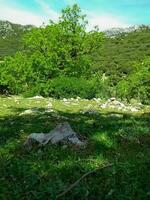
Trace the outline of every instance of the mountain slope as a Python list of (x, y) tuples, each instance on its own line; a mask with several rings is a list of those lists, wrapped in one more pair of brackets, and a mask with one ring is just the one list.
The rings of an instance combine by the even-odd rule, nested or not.
[[(145, 56), (150, 56), (150, 30), (149, 26), (139, 26), (141, 27), (133, 26), (135, 27), (130, 27), (126, 29), (113, 29), (105, 31), (106, 36), (107, 36), (102, 50), (96, 53), (96, 55), (92, 55), (93, 60), (93, 64), (92, 66), (94, 71), (99, 71), (108, 75), (114, 74), (114, 80), (117, 75), (116, 81), (118, 77), (122, 78), (132, 70), (133, 62), (142, 60)], [(0, 21), (0, 57), (2, 58), (8, 55), (14, 55), (18, 51), (23, 49), (22, 40), (23, 35), (34, 26), (30, 25), (24, 26), (18, 24), (14, 24), (7, 21)]]
[(150, 28), (148, 27), (142, 27), (130, 33), (122, 33), (115, 37), (107, 37), (104, 44), (103, 49), (95, 55), (92, 57), (94, 58), (93, 63), (94, 61), (93, 68), (94, 70), (99, 71), (105, 72), (107, 75), (111, 75), (113, 72), (115, 75), (114, 77), (116, 76), (121, 77), (126, 76), (133, 68), (133, 62), (142, 61), (145, 57), (150, 56)]
[(22, 49), (22, 38), (24, 34), (25, 33), (33, 27), (32, 25), (27, 25), (25, 26), (17, 24), (14, 24), (8, 21), (4, 21), (0, 20), (0, 57), (2, 57), (3, 59), (4, 56), (11, 55), (15, 54), (16, 52)]

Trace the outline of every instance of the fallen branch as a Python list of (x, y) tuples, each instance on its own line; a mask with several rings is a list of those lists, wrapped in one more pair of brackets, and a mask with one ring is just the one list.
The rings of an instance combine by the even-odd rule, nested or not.
[(59, 198), (65, 195), (66, 194), (79, 184), (79, 182), (89, 175), (99, 170), (101, 170), (105, 168), (111, 167), (113, 164), (108, 164), (108, 165), (101, 167), (95, 169), (88, 172), (84, 174), (76, 181), (72, 184), (64, 191), (56, 196), (56, 198)]

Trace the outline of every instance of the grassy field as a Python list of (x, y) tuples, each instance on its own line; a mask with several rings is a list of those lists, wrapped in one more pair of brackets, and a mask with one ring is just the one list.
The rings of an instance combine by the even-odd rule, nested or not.
[[(0, 97), (0, 200), (55, 200), (58, 195), (66, 189), (83, 175), (90, 171), (109, 164), (113, 166), (98, 170), (81, 180), (74, 188), (65, 195), (59, 198), (63, 200), (146, 200), (150, 199), (150, 108), (145, 106), (141, 111), (132, 113), (126, 112), (122, 113), (114, 110), (109, 110), (101, 109), (98, 102), (82, 100), (78, 102), (64, 103), (63, 101), (51, 99), (32, 99), (15, 96), (13, 97)], [(32, 133), (47, 133), (52, 129), (60, 122), (65, 121), (69, 122), (72, 128), (79, 134), (88, 141), (86, 148), (80, 149), (74, 146), (48, 145), (44, 147), (35, 146), (30, 152), (24, 150), (22, 146), (27, 136)], [(97, 111), (94, 113), (83, 113), (84, 109), (91, 109)], [(52, 111), (44, 110), (49, 103), (52, 103)], [(28, 113), (23, 112), (28, 109), (36, 112)]]

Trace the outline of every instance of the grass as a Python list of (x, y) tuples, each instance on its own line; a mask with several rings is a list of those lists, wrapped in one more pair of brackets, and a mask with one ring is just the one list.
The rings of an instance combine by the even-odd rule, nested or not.
[[(113, 166), (102, 170), (99, 170), (82, 180), (79, 184), (63, 197), (59, 198), (63, 200), (101, 200), (99, 199), (108, 200), (146, 200), (150, 199), (150, 160), (149, 156), (150, 152), (150, 111), (148, 106), (138, 113), (118, 113), (113, 110), (102, 110), (95, 101), (80, 101), (79, 103), (65, 104), (62, 101), (53, 99), (43, 99), (35, 100), (15, 96), (17, 97), (0, 97), (0, 189), (0, 200), (55, 200), (57, 195), (62, 192), (87, 172), (96, 168), (112, 162)], [(42, 132), (46, 133), (56, 126), (57, 123), (63, 121), (62, 117), (58, 119), (53, 113), (45, 113), (43, 112), (48, 102), (52, 102), (53, 108), (59, 115), (67, 117), (70, 124), (75, 131), (87, 139), (89, 145), (84, 149), (80, 149), (76, 147), (69, 146), (65, 148), (62, 146), (51, 146), (50, 144), (44, 147), (35, 146), (29, 153), (23, 150), (22, 145), (28, 134), (35, 132)], [(24, 110), (37, 107), (40, 112), (32, 114), (20, 115)], [(86, 107), (97, 110), (97, 114), (81, 114), (80, 110), (84, 110)]]

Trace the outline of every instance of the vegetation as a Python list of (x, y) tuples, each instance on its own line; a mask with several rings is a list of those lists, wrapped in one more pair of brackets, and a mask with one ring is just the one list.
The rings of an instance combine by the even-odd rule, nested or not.
[[(48, 88), (49, 82), (53, 82), (54, 78), (59, 77), (73, 77), (87, 79), (91, 74), (90, 65), (91, 67), (91, 54), (101, 48), (103, 39), (103, 34), (96, 29), (90, 32), (86, 33), (86, 25), (85, 16), (81, 14), (80, 8), (76, 4), (71, 8), (69, 7), (62, 11), (62, 15), (60, 18), (58, 23), (51, 22), (50, 25), (38, 28), (34, 28), (28, 33), (24, 39), (25, 43), (27, 47), (26, 52), (17, 53), (14, 57), (6, 57), (1, 65), (1, 86), (8, 88), (9, 92), (16, 94), (30, 90), (34, 90), (40, 88), (37, 92), (39, 92), (43, 88)], [(45, 90), (42, 90), (41, 92), (45, 95)], [(48, 93), (51, 95), (50, 90)], [(78, 92), (80, 89), (79, 85)], [(87, 96), (91, 94), (86, 94)], [(71, 78), (70, 81), (71, 84)]]
[(30, 25), (23, 26), (23, 25), (14, 24), (10, 22), (6, 21), (1, 21), (0, 19), (0, 59), (2, 59), (6, 56), (14, 55), (17, 51), (19, 51), (23, 50), (23, 46), (22, 37), (32, 28), (34, 27)]
[(150, 28), (143, 26), (144, 27), (140, 27), (136, 30), (129, 33), (124, 33), (120, 34), (115, 37), (108, 37), (105, 39), (102, 51), (97, 53), (98, 54), (94, 56), (94, 70), (98, 71), (101, 70), (101, 71), (106, 73), (107, 76), (113, 75), (114, 79), (117, 78), (116, 83), (118, 82), (118, 77), (123, 78), (131, 72), (132, 72), (134, 62), (142, 62), (145, 58), (150, 56), (150, 47), (149, 49), (150, 44), (150, 40), (149, 36), (150, 32)]
[[(22, 42), (22, 51), (17, 53), (13, 56), (5, 57), (3, 62), (0, 63), (0, 87), (1, 93), (6, 92), (12, 94), (23, 94), (26, 96), (32, 96), (38, 94), (45, 96), (51, 96), (57, 98), (69, 97), (74, 96), (79, 96), (90, 99), (95, 97), (106, 98), (113, 96), (129, 101), (130, 99), (134, 98), (145, 104), (149, 104), (150, 84), (149, 72), (150, 70), (150, 63), (149, 38), (150, 28), (142, 26), (134, 32), (120, 34), (115, 37), (107, 37), (95, 27), (95, 29), (89, 32), (86, 31), (86, 26), (88, 22), (78, 6), (74, 5), (73, 7), (68, 7), (62, 11), (62, 15), (57, 23), (51, 21), (49, 25), (43, 26), (39, 28), (33, 27), (27, 27), (30, 29), (24, 37)], [(20, 30), (18, 39), (20, 40), (22, 33)], [(15, 30), (18, 30), (15, 25)], [(6, 31), (5, 36), (8, 35)], [(1, 34), (4, 35), (3, 31)]]
[[(84, 174), (99, 167), (105, 166), (109, 163), (114, 165), (105, 169), (99, 170), (83, 179), (80, 183), (64, 196), (59, 199), (67, 200), (74, 199), (79, 199), (83, 200), (88, 199), (121, 200), (119, 199), (128, 200), (134, 199), (141, 200), (148, 200), (150, 197), (149, 185), (150, 179), (150, 161), (149, 157), (150, 139), (150, 126), (149, 128), (150, 119), (148, 114), (150, 110), (146, 107), (136, 114), (123, 113), (123, 114), (108, 110), (101, 110), (98, 103), (91, 101), (81, 101), (77, 104), (72, 103), (64, 105), (63, 101), (46, 98), (38, 100), (19, 97), (1, 97), (0, 101), (1, 110), (0, 115), (0, 199), (4, 200), (7, 199), (37, 200), (48, 199), (54, 200), (58, 194), (64, 191)], [(50, 144), (44, 147), (35, 146), (30, 152), (25, 151), (22, 147), (24, 141), (27, 135), (34, 132), (42, 132), (46, 133), (53, 129), (61, 119), (57, 119), (57, 115), (68, 117), (69, 122), (75, 131), (88, 141), (88, 146), (84, 149), (79, 149), (75, 147), (55, 146)], [(80, 112), (90, 105), (98, 111), (97, 115), (93, 114), (81, 114)], [(40, 112), (31, 114), (20, 115), (25, 109), (38, 108)], [(53, 106), (53, 110), (58, 114), (50, 113), (44, 113), (45, 107), (50, 101)]]
[[(150, 160), (149, 156), (150, 150), (150, 106), (139, 103), (150, 104), (150, 56), (149, 39), (150, 28), (142, 27), (134, 32), (121, 34), (114, 37), (108, 37), (97, 28), (89, 32), (86, 31), (86, 17), (78, 6), (74, 5), (63, 10), (58, 23), (51, 22), (38, 28), (29, 26), (24, 27), (7, 23), (7, 27), (1, 30), (1, 22), (0, 26), (0, 55), (2, 59), (0, 63), (0, 166), (0, 200), (53, 200), (58, 199), (67, 200), (86, 199), (95, 200), (99, 199), (108, 200), (146, 200), (150, 199), (149, 185), (150, 181)], [(34, 133), (47, 133), (64, 120), (68, 121), (72, 128), (78, 133), (81, 139), (87, 139), (87, 146), (83, 149), (76, 146), (66, 145), (51, 145), (41, 146), (35, 145), (30, 152), (23, 148), (23, 144), (29, 134)], [(126, 102), (131, 103), (130, 110), (105, 107), (107, 98), (114, 96), (121, 99), (125, 104), (119, 102), (120, 105), (126, 107)], [(80, 180), (76, 186), (60, 198), (57, 197), (77, 180)], [(41, 95), (45, 97), (27, 98), (35, 95)], [(139, 109), (131, 106), (138, 103)], [(61, 98), (69, 98), (74, 99), (69, 101)], [(36, 112), (23, 112), (32, 110)]]

